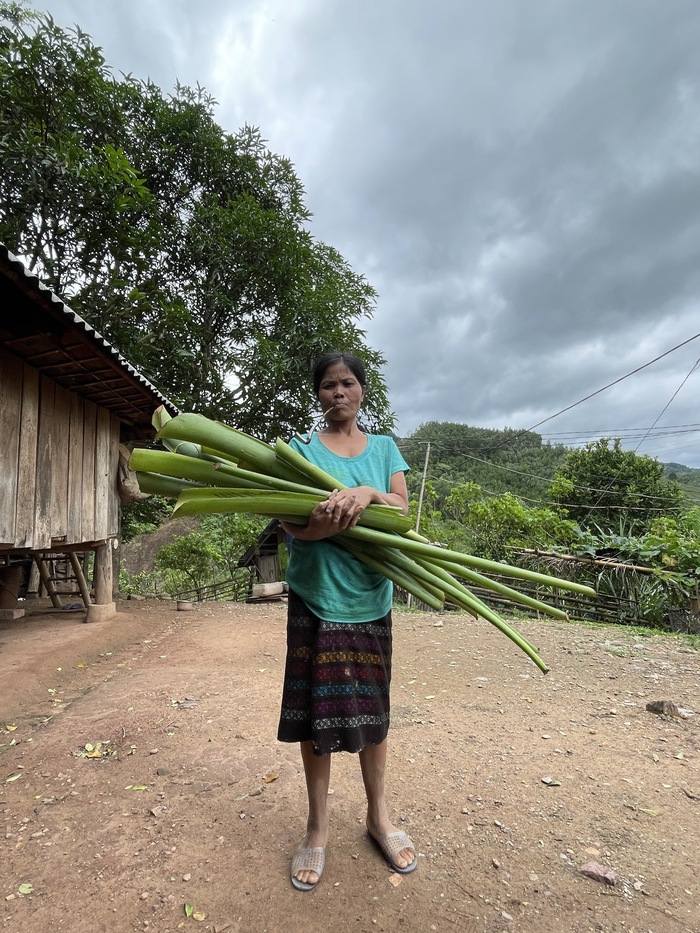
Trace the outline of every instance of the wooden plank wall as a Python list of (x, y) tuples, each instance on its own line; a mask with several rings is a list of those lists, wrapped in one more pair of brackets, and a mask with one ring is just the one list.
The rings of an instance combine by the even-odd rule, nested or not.
[(102, 540), (118, 533), (118, 500), (117, 477), (120, 424), (115, 416), (61, 387), (6, 351), (0, 349), (0, 521), (0, 549), (47, 549)]

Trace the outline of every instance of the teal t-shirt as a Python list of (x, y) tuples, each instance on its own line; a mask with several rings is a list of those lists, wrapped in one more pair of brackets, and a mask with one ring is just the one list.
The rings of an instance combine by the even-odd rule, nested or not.
[[(383, 617), (392, 609), (393, 585), (386, 577), (372, 570), (331, 539), (309, 542), (292, 539), (287, 577), (288, 585), (318, 617), (331, 622), (356, 623), (373, 621)], [(308, 460), (320, 467), (347, 486), (368, 485), (384, 493), (390, 492), (391, 477), (398, 472), (407, 472), (409, 468), (391, 436), (367, 435), (367, 445), (364, 452), (354, 457), (339, 456), (326, 448), (316, 433), (308, 446), (293, 439), (290, 444)]]

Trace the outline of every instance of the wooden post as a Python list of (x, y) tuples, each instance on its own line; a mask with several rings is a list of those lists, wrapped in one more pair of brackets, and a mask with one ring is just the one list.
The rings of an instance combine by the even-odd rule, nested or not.
[(88, 607), (85, 622), (102, 621), (108, 619), (116, 614), (116, 606), (113, 599), (112, 546), (112, 542), (110, 538), (103, 544), (95, 547), (95, 554), (93, 570), (93, 585), (95, 596), (95, 602)]
[(105, 604), (112, 601), (112, 565), (111, 542), (108, 542), (95, 548), (95, 554), (93, 576), (93, 586), (95, 593), (95, 604)]

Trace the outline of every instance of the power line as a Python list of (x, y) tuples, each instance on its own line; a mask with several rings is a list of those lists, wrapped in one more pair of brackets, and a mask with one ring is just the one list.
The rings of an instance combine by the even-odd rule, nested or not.
[[(693, 365), (652, 424), (647, 433), (639, 442), (636, 447), (634, 452), (636, 453), (644, 442), (646, 438), (672, 403), (680, 391), (697, 367), (700, 362), (700, 357)], [(602, 491), (600, 496), (595, 504), (588, 507), (587, 515), (597, 508), (603, 497), (610, 491), (623, 469), (623, 464), (621, 464), (618, 470), (610, 481), (606, 490)]]
[(664, 352), (653, 359), (618, 378), (589, 394), (576, 402), (571, 404), (524, 430), (498, 445), (489, 449), (497, 449), (511, 442), (519, 437), (531, 432), (541, 425), (546, 423), (565, 413), (634, 375), (688, 344), (699, 337), (699, 333)]

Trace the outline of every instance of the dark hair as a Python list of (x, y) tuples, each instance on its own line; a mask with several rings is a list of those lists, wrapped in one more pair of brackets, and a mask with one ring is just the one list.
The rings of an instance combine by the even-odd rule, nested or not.
[(363, 362), (356, 356), (352, 354), (337, 351), (333, 351), (322, 356), (317, 362), (314, 368), (313, 375), (313, 384), (314, 392), (317, 398), (319, 397), (320, 387), (326, 372), (330, 367), (339, 364), (345, 365), (353, 374), (363, 388), (366, 387), (366, 374)]

